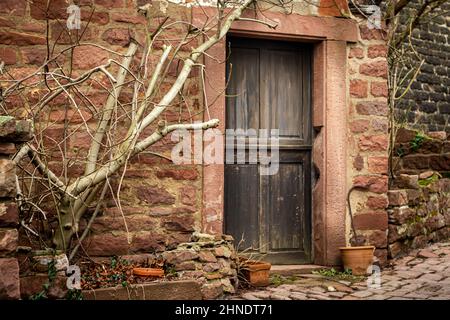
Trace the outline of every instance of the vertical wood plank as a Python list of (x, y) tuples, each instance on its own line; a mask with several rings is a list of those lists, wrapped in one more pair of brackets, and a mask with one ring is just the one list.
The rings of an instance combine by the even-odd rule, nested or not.
[(231, 48), (231, 56), (227, 71), (232, 73), (227, 91), (227, 112), (226, 118), (227, 122), (226, 127), (232, 129), (257, 129), (259, 126), (259, 49), (235, 48)]
[(225, 227), (226, 233), (230, 234), (235, 238), (235, 243), (239, 245), (240, 250), (251, 248), (255, 250), (259, 248), (259, 210), (258, 206), (259, 190), (259, 180), (258, 169), (256, 165), (226, 165), (225, 170), (226, 183), (225, 190), (226, 197), (225, 200), (225, 208), (226, 212), (225, 219)]
[(296, 163), (286, 163), (280, 164), (278, 173), (269, 177), (269, 193), (267, 194), (269, 206), (266, 209), (268, 217), (270, 250), (276, 251), (291, 250), (303, 250), (303, 237), (302, 218), (304, 214), (304, 168), (302, 164)]
[(302, 138), (303, 128), (304, 124), (301, 120), (302, 102), (301, 96), (302, 90), (302, 85), (300, 76), (301, 56), (298, 50), (291, 51), (285, 50), (276, 50), (272, 49), (267, 51), (262, 62), (265, 66), (265, 73), (262, 74), (263, 79), (267, 79), (265, 86), (260, 90), (264, 90), (264, 103), (260, 106), (269, 112), (270, 118), (267, 129), (280, 129), (280, 137), (295, 137)]

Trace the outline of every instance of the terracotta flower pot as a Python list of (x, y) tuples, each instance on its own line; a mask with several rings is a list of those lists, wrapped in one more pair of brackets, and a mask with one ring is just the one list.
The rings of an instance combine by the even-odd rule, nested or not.
[(133, 274), (137, 276), (146, 277), (164, 277), (164, 270), (160, 268), (133, 268)]
[(373, 260), (373, 253), (376, 247), (372, 246), (358, 246), (354, 247), (342, 247), (338, 249), (340, 249), (345, 270), (346, 269), (351, 269), (353, 275), (364, 275), (368, 274), (367, 269), (372, 264)]
[(242, 273), (247, 281), (254, 286), (266, 286), (270, 284), (269, 279), (269, 272), (271, 268), (271, 263), (249, 260), (245, 261), (242, 269)]

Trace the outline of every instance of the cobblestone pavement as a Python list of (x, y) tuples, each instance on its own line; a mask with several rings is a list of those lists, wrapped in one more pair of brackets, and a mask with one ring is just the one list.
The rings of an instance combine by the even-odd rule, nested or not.
[(396, 300), (429, 299), (450, 300), (450, 242), (445, 242), (432, 245), (424, 249), (417, 250), (402, 258), (395, 260), (393, 264), (381, 272), (381, 285), (377, 288), (369, 288), (366, 280), (358, 282), (336, 280), (316, 274), (296, 275), (284, 283), (277, 286), (273, 285), (264, 288), (241, 291), (232, 299), (256, 300), (260, 299), (283, 300), (328, 300), (332, 299), (355, 300), (371, 299), (376, 300)]

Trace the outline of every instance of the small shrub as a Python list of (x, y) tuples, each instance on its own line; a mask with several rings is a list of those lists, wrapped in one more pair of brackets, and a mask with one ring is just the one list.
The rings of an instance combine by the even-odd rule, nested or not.
[(425, 139), (425, 136), (421, 133), (417, 132), (415, 137), (414, 138), (410, 143), (411, 150), (414, 152), (418, 150), (421, 146), (423, 143)]

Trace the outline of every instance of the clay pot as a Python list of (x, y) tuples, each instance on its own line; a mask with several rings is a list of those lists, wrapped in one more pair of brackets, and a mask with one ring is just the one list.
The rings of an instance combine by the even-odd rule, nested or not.
[(164, 277), (164, 270), (160, 268), (133, 268), (133, 274), (137, 276), (144, 277)]
[(251, 285), (256, 286), (266, 286), (270, 284), (269, 279), (269, 274), (271, 267), (271, 263), (249, 260), (248, 260), (243, 263), (243, 267), (241, 269), (242, 273), (245, 278)]
[(375, 248), (374, 246), (357, 246), (355, 247), (342, 247), (338, 249), (340, 249), (344, 267), (346, 269), (351, 269), (353, 275), (368, 275), (368, 267), (372, 264), (373, 260), (373, 255)]

